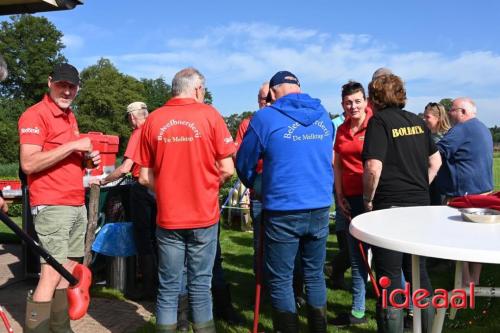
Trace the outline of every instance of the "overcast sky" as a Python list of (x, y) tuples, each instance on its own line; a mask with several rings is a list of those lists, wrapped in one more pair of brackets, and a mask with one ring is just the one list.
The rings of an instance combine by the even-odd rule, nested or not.
[(65, 54), (69, 61), (81, 69), (93, 64), (101, 57), (109, 58), (121, 72), (140, 78), (156, 78), (162, 76), (169, 83), (174, 73), (184, 67), (195, 66), (206, 76), (207, 85), (214, 95), (214, 104), (223, 115), (257, 109), (257, 88), (279, 70), (290, 70), (299, 77), (304, 92), (321, 99), (330, 113), (340, 113), (340, 86), (351, 79), (367, 84), (374, 70), (382, 66), (388, 67), (403, 78), (407, 85), (408, 101), (406, 109), (415, 113), (422, 112), (426, 103), (447, 97), (470, 96), (478, 103), (478, 117), (489, 126), (500, 125), (498, 109), (500, 102), (500, 2), (482, 0), (458, 2), (449, 0), (437, 1), (342, 1), (322, 0), (300, 1), (225, 1), (162, 1), (158, 0), (136, 1), (119, 1), (85, 0), (85, 4), (73, 10), (38, 14), (48, 17), (64, 35)]

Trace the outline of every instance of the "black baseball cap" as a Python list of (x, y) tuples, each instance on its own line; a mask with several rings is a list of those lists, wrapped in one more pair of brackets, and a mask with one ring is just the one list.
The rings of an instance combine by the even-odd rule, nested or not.
[(66, 63), (61, 63), (63, 64), (59, 64), (55, 65), (51, 74), (51, 79), (53, 82), (62, 81), (66, 81), (71, 83), (75, 85), (79, 85), (80, 84), (80, 80), (78, 71), (75, 67), (71, 65)]

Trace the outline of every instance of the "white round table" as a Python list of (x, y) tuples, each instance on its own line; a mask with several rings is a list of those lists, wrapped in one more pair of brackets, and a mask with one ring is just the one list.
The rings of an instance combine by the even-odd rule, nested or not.
[[(349, 230), (354, 237), (368, 244), (396, 251), (412, 254), (412, 277), (414, 290), (419, 288), (419, 256), (433, 257), (454, 260), (459, 262), (456, 268), (455, 288), (461, 288), (461, 266), (462, 261), (500, 264), (500, 224), (482, 224), (463, 221), (457, 209), (445, 206), (419, 206), (417, 207), (401, 207), (374, 211), (357, 216), (352, 220)], [(439, 308), (432, 331), (440, 333), (444, 319), (445, 310)], [(420, 310), (415, 307), (414, 312), (414, 332), (421, 332)]]

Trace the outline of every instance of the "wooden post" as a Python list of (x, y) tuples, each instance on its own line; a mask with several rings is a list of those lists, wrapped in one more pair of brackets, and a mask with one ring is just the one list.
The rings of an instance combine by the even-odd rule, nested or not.
[(88, 222), (86, 234), (85, 245), (84, 260), (83, 265), (88, 266), (92, 259), (91, 248), (95, 238), (95, 231), (97, 226), (99, 205), (100, 186), (96, 184), (92, 184), (90, 187), (89, 201), (88, 216)]

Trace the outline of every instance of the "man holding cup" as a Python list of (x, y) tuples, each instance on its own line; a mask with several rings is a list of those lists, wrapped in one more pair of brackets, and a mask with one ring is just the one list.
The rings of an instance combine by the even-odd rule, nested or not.
[[(94, 167), (100, 164), (100, 153), (92, 150), (92, 144), (90, 138), (80, 138), (77, 122), (70, 106), (77, 94), (80, 82), (78, 70), (71, 65), (64, 63), (56, 65), (48, 78), (49, 91), (40, 102), (27, 109), (20, 117), (18, 127), (20, 142), (20, 162), (22, 170), (27, 176), (30, 193), (30, 201), (35, 229), (41, 244), (45, 249), (71, 273), (77, 263), (76, 258), (83, 257), (87, 217), (82, 179), (85, 167), (91, 163)], [(53, 268), (42, 259), (40, 279), (34, 293), (28, 296), (26, 312), (25, 332), (57, 332), (61, 331), (72, 332), (68, 313), (67, 294), (68, 282)]]

